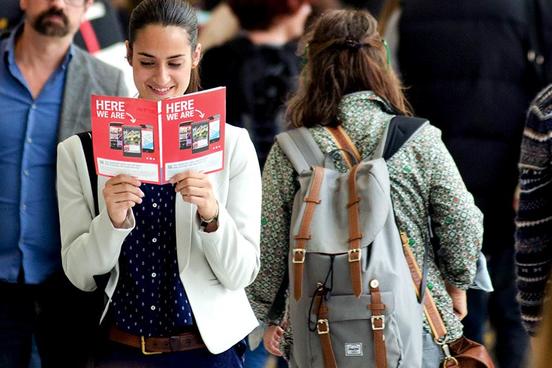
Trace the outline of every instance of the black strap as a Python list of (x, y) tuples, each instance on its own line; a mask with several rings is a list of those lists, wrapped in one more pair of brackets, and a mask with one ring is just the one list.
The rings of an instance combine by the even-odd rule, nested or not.
[(382, 156), (386, 161), (392, 157), (404, 144), (409, 139), (413, 136), (416, 131), (428, 121), (422, 118), (402, 116), (396, 116), (390, 121), (386, 139), (384, 151)]
[[(81, 142), (86, 161), (94, 203), (94, 212), (95, 216), (99, 215), (98, 193), (97, 186), (98, 179), (95, 168), (93, 153), (92, 135), (91, 131), (85, 131), (77, 134)], [(94, 278), (97, 285), (98, 289), (102, 296), (103, 300), (103, 307), (107, 301), (107, 299), (104, 293), (105, 288), (109, 280), (110, 272), (102, 275), (94, 275)]]
[(94, 203), (94, 213), (96, 216), (99, 215), (98, 195), (97, 187), (97, 183), (98, 179), (97, 177), (93, 155), (93, 149), (91, 131), (83, 132), (77, 134), (81, 142), (87, 165), (87, 167)]

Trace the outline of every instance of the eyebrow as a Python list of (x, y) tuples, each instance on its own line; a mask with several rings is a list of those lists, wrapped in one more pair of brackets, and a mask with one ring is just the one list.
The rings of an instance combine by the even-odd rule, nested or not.
[[(178, 54), (176, 55), (170, 56), (166, 59), (173, 59), (186, 56), (184, 55), (186, 54)], [(155, 56), (144, 52), (140, 52), (137, 54), (144, 56), (152, 58), (155, 58)]]

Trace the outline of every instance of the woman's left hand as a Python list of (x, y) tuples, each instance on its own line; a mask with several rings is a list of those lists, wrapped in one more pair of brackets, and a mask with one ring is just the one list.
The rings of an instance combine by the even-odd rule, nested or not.
[(191, 171), (181, 173), (177, 174), (170, 179), (170, 183), (175, 186), (175, 191), (181, 194), (184, 201), (197, 205), (198, 214), (204, 219), (210, 219), (215, 217), (218, 213), (218, 203), (214, 195), (212, 185), (207, 175), (199, 172)]
[(453, 307), (455, 315), (461, 320), (467, 315), (468, 311), (467, 306), (467, 302), (466, 291), (456, 287), (452, 285), (445, 281), (447, 293), (449, 294), (452, 300)]

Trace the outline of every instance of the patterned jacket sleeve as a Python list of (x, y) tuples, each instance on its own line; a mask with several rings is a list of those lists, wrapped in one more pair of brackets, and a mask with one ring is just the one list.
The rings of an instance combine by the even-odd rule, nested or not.
[[(287, 264), (289, 244), (289, 231), (291, 219), (291, 213), (294, 195), (298, 188), (295, 172), (291, 164), (279, 146), (275, 143), (269, 154), (264, 167), (262, 179), (263, 187), (261, 231), (261, 269), (255, 281), (247, 290), (250, 301), (257, 317), (262, 323), (272, 322), (278, 324), (282, 318), (284, 313), (283, 308), (277, 311), (278, 315), (274, 315), (271, 309), (287, 271)], [(280, 305), (285, 303), (279, 301)], [(271, 316), (269, 321), (269, 311)]]
[(552, 86), (539, 95), (531, 105), (523, 135), (519, 167), (520, 177), (520, 196), (519, 207), (516, 219), (516, 254), (518, 299), (520, 304), (523, 323), (529, 333), (534, 335), (541, 319), (542, 306), (547, 282), (552, 262), (552, 201), (551, 141), (552, 137)]
[(430, 166), (430, 192), (429, 197), (431, 212), (435, 235), (439, 241), (439, 262), (444, 278), (451, 284), (462, 289), (466, 289), (472, 284), (476, 271), (476, 264), (482, 244), (483, 226), (483, 216), (480, 210), (476, 207), (473, 197), (467, 190), (454, 161), (441, 139), (440, 131), (430, 125), (427, 129), (429, 139), (423, 140), (425, 148), (422, 144), (420, 155), (426, 157)]

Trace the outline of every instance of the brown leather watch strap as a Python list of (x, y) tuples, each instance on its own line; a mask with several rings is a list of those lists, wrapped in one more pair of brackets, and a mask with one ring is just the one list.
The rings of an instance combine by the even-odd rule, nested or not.
[(357, 165), (351, 169), (348, 179), (349, 200), (348, 205), (349, 235), (349, 241), (348, 260), (353, 292), (358, 299), (362, 292), (362, 280), (361, 257), (361, 240), (363, 235), (360, 231), (359, 207), (360, 197), (358, 196), (356, 184), (356, 175), (359, 166)]
[(323, 294), (318, 294), (315, 299), (315, 303), (318, 307), (317, 332), (319, 336), (322, 350), (324, 363), (324, 368), (337, 368), (337, 365), (331, 342), (329, 320), (329, 311), (326, 303)]
[(304, 265), (306, 254), (306, 244), (311, 237), (310, 232), (310, 227), (314, 213), (315, 206), (320, 203), (320, 190), (324, 176), (324, 169), (321, 167), (314, 167), (312, 176), (311, 185), (307, 194), (303, 201), (306, 203), (298, 234), (294, 236), (295, 241), (295, 245), (292, 251), (292, 256), (294, 284), (294, 296), (295, 300), (300, 300), (302, 293), (302, 284)]
[(370, 285), (371, 302), (368, 306), (372, 313), (371, 320), (371, 326), (373, 331), (373, 335), (375, 359), (375, 368), (387, 368), (386, 350), (384, 333), (385, 323), (385, 316), (384, 314), (385, 306), (382, 302), (381, 295), (379, 289), (379, 281), (374, 279), (370, 281), (369, 287)]
[[(441, 341), (446, 336), (447, 332), (446, 328), (432, 296), (428, 289), (426, 288), (424, 299), (424, 312), (426, 316), (433, 335), (435, 339)], [(416, 261), (411, 249), (410, 249), (408, 236), (403, 232), (400, 233), (401, 239), (405, 256), (411, 275), (417, 295), (419, 296), (420, 289), (422, 282), (422, 273)]]
[[(361, 160), (361, 156), (356, 147), (341, 125), (336, 126), (338, 127), (326, 127), (326, 129), (331, 135), (335, 143), (339, 149), (350, 153), (358, 164)], [(350, 168), (355, 164), (351, 159), (350, 155), (343, 154), (344, 161), (346, 165)]]

